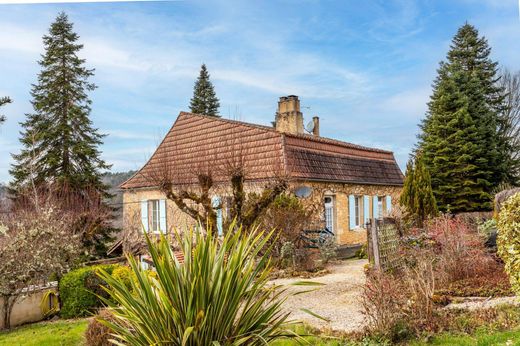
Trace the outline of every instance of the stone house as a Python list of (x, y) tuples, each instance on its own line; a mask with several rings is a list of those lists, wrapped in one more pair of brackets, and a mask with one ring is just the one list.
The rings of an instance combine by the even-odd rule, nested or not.
[[(172, 127), (148, 162), (132, 177), (122, 184), (125, 227), (133, 220), (143, 225), (147, 232), (169, 231), (194, 224), (194, 220), (178, 209), (175, 203), (167, 199), (151, 178), (155, 172), (169, 168), (179, 184), (187, 186), (196, 184), (196, 171), (210, 167), (222, 167), (238, 161), (247, 169), (246, 191), (259, 190), (266, 182), (280, 174), (290, 177), (290, 190), (304, 202), (318, 205), (322, 224), (334, 233), (339, 244), (343, 245), (363, 243), (366, 239), (365, 224), (369, 218), (378, 218), (389, 212), (397, 201), (403, 184), (403, 175), (395, 160), (393, 153), (389, 151), (361, 146), (320, 136), (318, 116), (313, 118), (306, 133), (298, 97), (290, 95), (279, 99), (274, 125), (271, 127), (203, 115), (181, 112)], [(215, 179), (219, 188), (214, 190), (214, 198), (222, 208), (217, 211), (218, 229), (222, 232), (222, 220), (226, 213), (226, 203), (222, 203), (230, 194), (230, 187), (225, 183), (230, 181), (216, 170)]]

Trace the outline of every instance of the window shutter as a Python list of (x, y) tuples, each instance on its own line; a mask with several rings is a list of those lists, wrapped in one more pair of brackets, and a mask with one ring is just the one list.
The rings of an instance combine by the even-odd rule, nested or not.
[(379, 218), (378, 211), (379, 213), (378, 202), (378, 196), (373, 196), (372, 201), (373, 199), (373, 218), (375, 219)]
[(391, 196), (386, 196), (386, 212), (389, 213), (392, 211)]
[(369, 216), (370, 211), (369, 198), (370, 197), (366, 195), (364, 196), (363, 197), (363, 216), (364, 224), (363, 226), (364, 228), (369, 219), (370, 215)]
[(166, 200), (162, 199), (163, 200), (159, 200), (159, 231), (164, 232), (162, 233), (167, 233), (167, 229), (166, 206)]
[(216, 228), (217, 226), (218, 236), (223, 235), (223, 215), (221, 202), (221, 198), (219, 196), (215, 196), (212, 198), (212, 202), (213, 208), (218, 208), (215, 210), (217, 218), (216, 223), (217, 221)]
[(148, 233), (149, 231), (148, 211), (148, 201), (146, 200), (142, 201), (141, 202), (141, 219), (143, 230), (144, 232)]
[(354, 195), (349, 195), (349, 222), (350, 230), (354, 229), (355, 227), (356, 220), (355, 219), (355, 199)]

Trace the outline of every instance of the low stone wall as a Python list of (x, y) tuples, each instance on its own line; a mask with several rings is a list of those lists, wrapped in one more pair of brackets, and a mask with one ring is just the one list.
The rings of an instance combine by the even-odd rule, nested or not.
[[(45, 293), (50, 290), (57, 293), (57, 282), (52, 282), (45, 286), (32, 287), (28, 289), (26, 294), (17, 299), (11, 314), (11, 327), (13, 327), (27, 323), (41, 321), (44, 317), (40, 307), (41, 301)], [(2, 310), (0, 316), (0, 329), (3, 329), (5, 324), (3, 311), (1, 308), (3, 305), (3, 298), (0, 298), (0, 310)]]

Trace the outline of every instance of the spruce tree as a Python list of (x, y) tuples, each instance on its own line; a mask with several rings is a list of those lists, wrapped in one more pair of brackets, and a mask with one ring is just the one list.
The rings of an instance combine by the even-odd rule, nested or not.
[[(11, 103), (11, 99), (8, 97), (0, 97), (0, 107), (1, 107), (6, 104)], [(4, 117), (1, 113), (0, 116), (0, 124), (4, 122), (5, 120), (5, 115)]]
[(472, 25), (464, 24), (454, 37), (447, 56), (447, 60), (440, 63), (426, 117), (420, 125), (422, 132), (419, 136), (418, 151), (431, 177), (433, 191), (439, 210), (452, 212), (487, 210), (491, 209), (491, 190), (507, 177), (507, 162), (501, 149), (502, 144), (498, 132), (499, 113), (503, 106), (503, 94), (501, 88), (497, 86), (497, 63), (489, 58), (491, 50), (485, 38), (479, 36), (478, 32)]
[(89, 117), (91, 110), (91, 101), (86, 93), (97, 87), (88, 80), (93, 74), (93, 70), (85, 67), (85, 60), (78, 57), (79, 52), (84, 46), (77, 42), (79, 37), (73, 30), (73, 26), (65, 13), (60, 13), (52, 24), (48, 34), (43, 37), (45, 52), (39, 62), (41, 69), (37, 83), (33, 84), (31, 93), (34, 112), (26, 115), (26, 120), (21, 124), (23, 129), (20, 140), (23, 146), (21, 153), (12, 156), (15, 161), (10, 172), (14, 179), (12, 186), (15, 190), (24, 189), (29, 183), (39, 185), (45, 182), (65, 184), (74, 189), (95, 188), (105, 194), (106, 187), (101, 180), (101, 171), (110, 168), (101, 158), (98, 147), (102, 142), (103, 137), (93, 125)]
[(201, 114), (219, 117), (218, 111), (219, 111), (220, 104), (215, 92), (214, 87), (210, 80), (210, 76), (207, 69), (205, 64), (202, 64), (199, 76), (194, 86), (194, 93), (191, 99), (190, 104), (190, 108), (192, 113)]
[(399, 203), (406, 209), (406, 216), (413, 221), (418, 227), (422, 227), (425, 221), (430, 217), (435, 216), (438, 212), (436, 203), (431, 186), (431, 177), (420, 155), (414, 159), (410, 159), (407, 165), (405, 180)]
[[(59, 203), (58, 207), (68, 211), (74, 211), (78, 214), (77, 229), (83, 233), (83, 243), (90, 256), (97, 257), (107, 254), (104, 251), (106, 243), (111, 240), (113, 229), (110, 223), (113, 209), (105, 203), (105, 199), (111, 196), (108, 192), (108, 188), (102, 181), (102, 171), (111, 168), (100, 157), (98, 146), (102, 144), (103, 137), (93, 125), (89, 117), (91, 110), (91, 101), (87, 94), (97, 87), (88, 80), (93, 74), (93, 70), (85, 67), (85, 60), (77, 56), (83, 45), (77, 42), (79, 37), (73, 30), (73, 26), (65, 13), (60, 13), (50, 27), (48, 34), (42, 36), (45, 50), (39, 63), (41, 70), (36, 84), (32, 85), (31, 91), (33, 112), (26, 115), (26, 120), (22, 123), (21, 142), (22, 146), (21, 153), (13, 155), (15, 161), (10, 172), (13, 177), (11, 191), (14, 197), (23, 200), (28, 189), (54, 197)], [(91, 204), (104, 213), (88, 213)]]

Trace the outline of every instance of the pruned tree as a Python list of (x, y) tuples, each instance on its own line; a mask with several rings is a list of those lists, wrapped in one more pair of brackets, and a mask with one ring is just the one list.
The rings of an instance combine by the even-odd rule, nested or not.
[[(8, 97), (0, 97), (0, 107), (4, 106), (4, 105), (12, 102), (10, 98)], [(5, 120), (6, 119), (4, 115), (0, 114), (0, 124), (4, 122)]]
[(0, 295), (3, 299), (2, 311), (5, 323), (5, 328), (10, 328), (11, 313), (14, 305), (19, 299), (30, 292), (30, 286), (44, 284), (50, 280), (53, 275), (59, 277), (73, 265), (81, 249), (80, 235), (71, 232), (73, 220), (70, 214), (64, 213), (50, 204), (46, 204), (38, 210), (18, 210), (0, 219)]
[[(168, 199), (174, 202), (177, 207), (195, 221), (216, 232), (217, 216), (216, 210), (226, 207), (227, 211), (223, 224), (228, 227), (232, 221), (246, 229), (252, 226), (277, 197), (284, 193), (289, 188), (289, 178), (282, 170), (275, 167), (270, 177), (261, 182), (253, 182), (248, 180), (248, 169), (245, 158), (246, 154), (242, 150), (240, 145), (231, 143), (230, 157), (223, 158), (217, 155), (207, 154), (208, 160), (195, 167), (178, 166), (176, 156), (180, 155), (174, 151), (168, 154), (147, 177), (155, 183)], [(212, 197), (216, 195), (227, 195), (225, 206), (223, 198), (216, 204)], [(257, 192), (254, 196), (249, 194), (249, 190)]]

